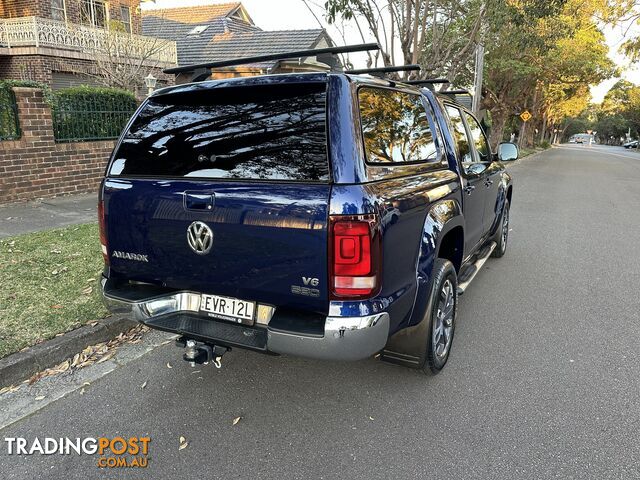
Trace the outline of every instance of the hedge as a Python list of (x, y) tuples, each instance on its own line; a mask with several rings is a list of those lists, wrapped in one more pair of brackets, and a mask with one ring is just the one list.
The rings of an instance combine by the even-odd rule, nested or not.
[(113, 139), (118, 137), (129, 119), (137, 107), (137, 102), (133, 93), (122, 89), (103, 87), (80, 86), (54, 91), (53, 95), (53, 124), (56, 141), (82, 141), (106, 139)]

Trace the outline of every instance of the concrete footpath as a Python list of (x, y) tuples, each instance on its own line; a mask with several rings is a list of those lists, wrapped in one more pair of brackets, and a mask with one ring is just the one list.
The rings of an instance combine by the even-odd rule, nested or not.
[(82, 194), (4, 205), (0, 206), (0, 238), (72, 225), (93, 222), (97, 222), (97, 193)]

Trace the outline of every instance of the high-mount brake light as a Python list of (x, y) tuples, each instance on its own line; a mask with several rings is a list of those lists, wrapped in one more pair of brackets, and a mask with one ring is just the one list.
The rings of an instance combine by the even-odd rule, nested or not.
[(106, 229), (106, 220), (104, 206), (104, 201), (100, 200), (98, 204), (99, 235), (102, 253), (105, 265), (109, 265), (110, 263), (108, 252), (108, 245)]
[(380, 286), (382, 258), (381, 235), (376, 215), (331, 215), (330, 220), (330, 287), (332, 299), (358, 299), (371, 298), (379, 292)]

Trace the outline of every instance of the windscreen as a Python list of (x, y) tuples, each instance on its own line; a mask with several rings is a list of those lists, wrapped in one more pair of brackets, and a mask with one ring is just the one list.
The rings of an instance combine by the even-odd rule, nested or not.
[(136, 117), (115, 154), (109, 173), (113, 176), (131, 176), (250, 179), (269, 180), (329, 181), (329, 169), (326, 145), (326, 83), (301, 83), (217, 88), (163, 95), (152, 98)]

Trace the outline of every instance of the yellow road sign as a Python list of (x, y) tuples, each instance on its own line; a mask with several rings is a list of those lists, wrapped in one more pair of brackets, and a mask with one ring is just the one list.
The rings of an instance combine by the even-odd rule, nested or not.
[(521, 118), (523, 122), (525, 122), (529, 121), (532, 117), (531, 113), (527, 110), (526, 110), (520, 114), (520, 118)]

